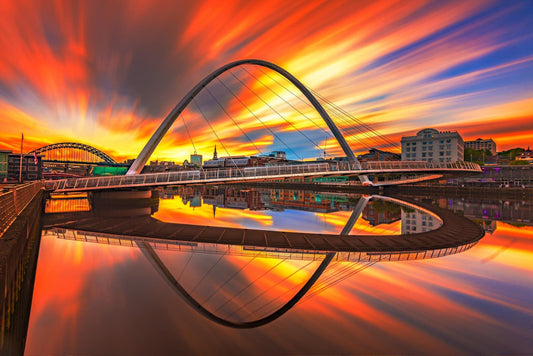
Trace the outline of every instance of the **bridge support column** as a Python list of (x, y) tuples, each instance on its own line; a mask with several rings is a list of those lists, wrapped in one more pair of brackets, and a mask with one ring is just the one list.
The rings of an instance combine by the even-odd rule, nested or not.
[(144, 191), (107, 191), (93, 192), (89, 193), (89, 201), (91, 205), (91, 209), (96, 216), (109, 217), (126, 217), (151, 215), (158, 210), (159, 198), (157, 191), (143, 190)]

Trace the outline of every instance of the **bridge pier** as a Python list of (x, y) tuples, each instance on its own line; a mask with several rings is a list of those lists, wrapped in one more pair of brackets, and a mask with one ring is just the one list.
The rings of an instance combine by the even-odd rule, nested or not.
[(159, 200), (159, 196), (157, 191), (147, 190), (137, 190), (133, 191), (97, 191), (88, 193), (88, 197), (92, 212), (95, 216), (110, 217), (126, 217), (151, 215), (158, 210)]

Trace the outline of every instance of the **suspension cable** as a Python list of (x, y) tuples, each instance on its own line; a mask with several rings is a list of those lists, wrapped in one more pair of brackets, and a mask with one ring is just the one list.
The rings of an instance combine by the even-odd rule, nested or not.
[(251, 286), (260, 279), (262, 278), (269, 273), (286, 260), (287, 259), (282, 259), (272, 267), (261, 275), (259, 276), (255, 279), (247, 284), (247, 286), (238, 293), (231, 298), (226, 300), (226, 301), (217, 307), (214, 311), (215, 312), (216, 312), (226, 305), (228, 303), (239, 296), (240, 295)]
[[(258, 69), (265, 75), (292, 95), (298, 99), (305, 104), (314, 109), (311, 103), (307, 100), (303, 100), (300, 95), (295, 94), (290, 88), (288, 88), (281, 83), (277, 81), (277, 79), (266, 72), (260, 67)], [(281, 96), (278, 95), (281, 99), (289, 105), (295, 110), (303, 116), (310, 121), (319, 129), (325, 133), (331, 138), (334, 137), (330, 131), (326, 130), (321, 126), (319, 125), (312, 119), (295, 107), (289, 102)], [(266, 87), (266, 86), (261, 80), (254, 76), (261, 84)], [(272, 92), (277, 95), (271, 88), (267, 87)]]
[(256, 259), (257, 255), (256, 255), (252, 258), (238, 270), (227, 279), (214, 291), (209, 295), (207, 299), (206, 299), (200, 304), (204, 305), (215, 295), (234, 278), (246, 267), (252, 262)]
[(255, 144), (246, 133), (240, 126), (226, 110), (221, 104), (218, 100), (211, 92), (207, 86), (205, 89), (223, 111), (226, 115), (238, 128), (248, 140), (254, 147), (258, 153), (262, 154), (262, 152)]
[[(300, 130), (293, 124), (282, 115), (262, 98), (253, 91), (245, 84), (247, 88), (251, 90), (257, 98), (258, 98), (274, 112), (282, 119), (287, 123), (295, 130), (299, 133), (303, 135), (312, 145), (313, 143), (313, 148), (316, 149), (316, 147), (320, 148), (320, 145), (316, 143), (308, 137), (305, 133)], [(255, 78), (245, 67), (241, 68), (248, 73), (248, 74), (254, 78)], [(268, 89), (261, 81), (260, 83)], [(277, 94), (275, 95), (279, 97)]]
[(228, 158), (233, 164), (237, 168), (238, 168), (234, 159), (232, 159), (230, 154), (223, 142), (220, 139), (218, 135), (205, 115), (203, 111), (195, 99), (193, 97), (192, 101), (199, 111), (204, 119), (207, 123), (220, 144), (221, 144), (223, 148), (228, 156)]
[[(298, 159), (303, 160), (301, 156), (296, 153), (290, 146), (286, 144), (284, 140), (282, 139), (267, 125), (245, 104), (243, 102), (235, 93), (222, 82), (221, 82), (224, 86), (241, 105), (257, 120), (278, 140), (291, 152), (295, 155)], [(244, 87), (244, 83), (237, 77), (235, 75), (232, 71), (231, 73), (233, 77), (234, 76)]]
[[(303, 266), (301, 267), (297, 270), (293, 272), (273, 286), (268, 289), (265, 290), (247, 303), (247, 305), (251, 304), (252, 303), (257, 299), (270, 290), (284, 282), (300, 271), (308, 266), (315, 261), (311, 260)], [(274, 299), (269, 301), (268, 303), (263, 304), (249, 313), (251, 315), (256, 315), (257, 312), (265, 308), (285, 295), (286, 293), (295, 288), (291, 288), (280, 295)], [(230, 317), (235, 314), (235, 312), (228, 316), (229, 317)]]
[(182, 112), (180, 116), (181, 116), (182, 120), (184, 125), (190, 141), (192, 145), (194, 150), (194, 154), (197, 154), (197, 151), (189, 131), (185, 121), (184, 114), (184, 112)]
[(315, 91), (311, 90), (313, 94), (317, 96), (322, 100), (339, 112), (350, 119), (374, 134), (376, 137), (381, 139), (387, 143), (385, 144), (397, 147), (398, 144), (392, 141), (378, 131), (354, 116), (342, 108), (321, 95)]

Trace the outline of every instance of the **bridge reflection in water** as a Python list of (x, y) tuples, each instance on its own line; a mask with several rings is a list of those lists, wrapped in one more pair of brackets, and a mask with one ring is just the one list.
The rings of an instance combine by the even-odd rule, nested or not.
[[(280, 317), (305, 297), (319, 293), (378, 262), (413, 260), (440, 257), (465, 251), (477, 243), (483, 237), (483, 230), (468, 220), (441, 209), (381, 196), (361, 196), (357, 202), (351, 205), (352, 212), (340, 235), (302, 233), (188, 225), (162, 222), (149, 216), (107, 218), (96, 211), (47, 215), (44, 220), (45, 226), (55, 236), (62, 239), (140, 248), (147, 259), (167, 284), (185, 301), (203, 316), (221, 325), (237, 328), (252, 328), (267, 324)], [(416, 209), (440, 222), (434, 230), (418, 234), (377, 236), (348, 235), (368, 203), (377, 199), (398, 204), (412, 211)], [(203, 272), (195, 282), (188, 279), (186, 270), (192, 259), (199, 254), (213, 257), (207, 259), (213, 262), (210, 267), (202, 266)], [(238, 270), (222, 277), (218, 267), (222, 260), (235, 257), (247, 260)], [(173, 264), (166, 253), (161, 258), (158, 250), (177, 252), (187, 256), (185, 264), (177, 274), (174, 267), (167, 267), (167, 263)], [(269, 266), (258, 277), (246, 283), (237, 283), (247, 269), (254, 269), (254, 264)], [(272, 284), (270, 275), (282, 273), (287, 272), (279, 282)], [(263, 290), (258, 292), (258, 285), (269, 285)], [(279, 295), (268, 298), (272, 291), (278, 291)], [(240, 284), (240, 289), (233, 288), (236, 283)]]

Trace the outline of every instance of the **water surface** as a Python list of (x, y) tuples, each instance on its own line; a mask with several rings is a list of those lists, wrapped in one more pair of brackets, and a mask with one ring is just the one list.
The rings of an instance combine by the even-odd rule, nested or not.
[[(523, 218), (532, 206), (526, 202), (473, 202), (433, 197), (434, 204), (462, 212), (485, 227), (487, 235), (473, 247), (461, 253), (438, 258), (391, 262), (332, 262), (311, 290), (289, 311), (271, 323), (253, 329), (235, 329), (213, 322), (191, 305), (171, 287), (147, 256), (146, 251), (130, 241), (129, 246), (68, 240), (78, 232), (43, 231), (26, 348), (27, 355), (104, 354), (269, 354), (325, 354), (428, 353), (437, 354), (506, 353), (527, 353), (533, 350), (533, 264), (533, 227)], [(224, 319), (236, 322), (254, 320), (269, 315), (290, 300), (321, 264), (324, 255), (292, 255), (246, 251), (238, 253), (199, 244), (180, 248), (162, 246), (153, 250), (181, 286), (204, 308)], [(161, 193), (165, 199), (151, 201), (153, 216), (162, 221), (205, 225), (338, 234), (343, 229), (359, 196), (325, 193), (319, 194), (288, 191), (209, 192), (203, 191)], [(392, 234), (413, 233), (440, 226), (438, 220), (412, 209), (376, 201), (365, 210), (350, 234)], [(79, 201), (74, 204), (54, 203), (57, 209), (87, 210)], [(516, 221), (509, 221), (509, 206)], [(492, 216), (486, 211), (487, 203), (492, 207)]]

